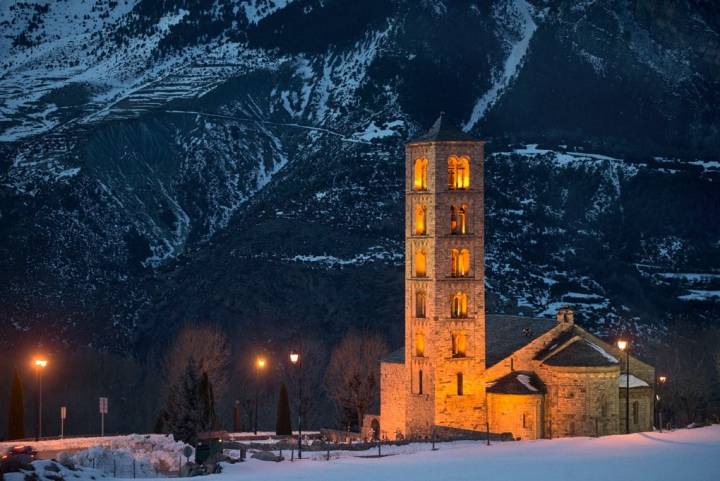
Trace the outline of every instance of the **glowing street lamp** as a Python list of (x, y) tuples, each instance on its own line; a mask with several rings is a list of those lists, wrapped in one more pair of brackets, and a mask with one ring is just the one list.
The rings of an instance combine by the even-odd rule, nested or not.
[(626, 434), (630, 433), (629, 432), (629, 398), (630, 394), (629, 387), (629, 378), (630, 374), (629, 363), (629, 343), (625, 340), (619, 340), (617, 343), (618, 348), (626, 353), (626, 414), (625, 418), (626, 420)]
[(292, 350), (289, 356), (290, 360), (293, 365), (298, 367), (298, 437), (298, 459), (302, 459), (302, 365), (300, 362), (300, 354), (296, 351)]
[(42, 436), (42, 373), (44, 369), (47, 365), (47, 360), (43, 358), (36, 358), (33, 363), (36, 371), (37, 395), (37, 403), (38, 407), (37, 416), (37, 426), (36, 441), (39, 441)]
[[(662, 375), (658, 377), (657, 383), (658, 385), (657, 389), (658, 393), (654, 398), (654, 404), (655, 402), (659, 403), (661, 399), (659, 395), (660, 388), (667, 382), (667, 376)], [(662, 423), (663, 425), (662, 416), (662, 408), (658, 413), (659, 423), (658, 421), (659, 428), (659, 432), (662, 432)], [(654, 410), (655, 412), (655, 407)]]
[(266, 364), (266, 361), (264, 357), (258, 356), (255, 362), (255, 380), (256, 390), (255, 403), (254, 430), (254, 434), (257, 435), (258, 429), (258, 409), (259, 387), (259, 375), (261, 370), (265, 368)]

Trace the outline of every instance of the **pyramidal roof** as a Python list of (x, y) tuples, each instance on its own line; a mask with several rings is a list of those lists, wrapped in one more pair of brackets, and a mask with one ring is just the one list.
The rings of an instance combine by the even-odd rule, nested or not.
[(475, 141), (477, 140), (470, 135), (460, 130), (445, 118), (444, 112), (441, 112), (440, 115), (431, 128), (426, 132), (417, 138), (410, 140), (410, 143), (419, 142), (452, 141)]

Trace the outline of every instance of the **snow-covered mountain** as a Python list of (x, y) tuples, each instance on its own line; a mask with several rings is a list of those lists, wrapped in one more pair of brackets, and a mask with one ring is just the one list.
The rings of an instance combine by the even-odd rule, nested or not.
[(376, 325), (397, 342), (402, 331), (403, 141), (430, 124), (441, 110), (466, 130), (488, 141), (486, 168), (488, 304), (492, 310), (550, 315), (561, 304), (575, 305), (582, 322), (605, 334), (629, 327), (648, 333), (677, 318), (716, 319), (720, 309), (720, 114), (720, 16), (711, 1), (676, 1), (374, 0), (161, 0), (35, 0), (0, 4), (0, 270), (4, 273), (0, 297), (0, 342), (15, 344), (44, 337), (122, 349), (143, 348), (187, 320), (215, 321), (243, 335), (243, 342), (261, 342), (315, 331), (331, 339), (348, 326)]

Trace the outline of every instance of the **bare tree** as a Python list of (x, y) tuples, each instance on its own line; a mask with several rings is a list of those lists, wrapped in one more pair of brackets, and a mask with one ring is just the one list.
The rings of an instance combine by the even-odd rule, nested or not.
[(163, 364), (167, 386), (174, 386), (178, 384), (191, 357), (196, 362), (200, 373), (206, 372), (212, 385), (216, 399), (220, 399), (227, 392), (229, 380), (228, 372), (230, 365), (230, 349), (227, 338), (223, 332), (217, 327), (188, 324), (179, 331), (173, 344), (165, 356)]
[(328, 395), (335, 403), (341, 416), (343, 412), (351, 412), (356, 415), (358, 428), (362, 426), (363, 418), (369, 408), (378, 397), (380, 383), (379, 360), (389, 351), (385, 342), (379, 335), (350, 331), (341, 341), (332, 353), (325, 378), (325, 382)]

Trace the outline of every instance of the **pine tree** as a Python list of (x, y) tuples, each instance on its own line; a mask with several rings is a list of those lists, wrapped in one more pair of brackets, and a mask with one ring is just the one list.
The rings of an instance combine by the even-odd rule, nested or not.
[(25, 437), (24, 424), (24, 416), (23, 393), (22, 384), (17, 370), (15, 369), (11, 388), (8, 415), (8, 440), (21, 439)]
[(203, 372), (200, 382), (198, 392), (199, 390), (199, 399), (204, 421), (204, 430), (208, 431), (213, 430), (218, 427), (215, 410), (213, 388), (212, 384), (207, 373)]
[(172, 388), (169, 396), (166, 410), (167, 416), (166, 426), (169, 432), (173, 434), (176, 440), (181, 440), (189, 444), (196, 444), (198, 433), (206, 429), (206, 421), (201, 404), (199, 395), (200, 379), (198, 367), (194, 359), (190, 357), (183, 374), (177, 385)]
[(292, 435), (292, 430), (290, 416), (288, 393), (284, 382), (281, 386), (279, 395), (277, 408), (276, 431), (276, 435)]

